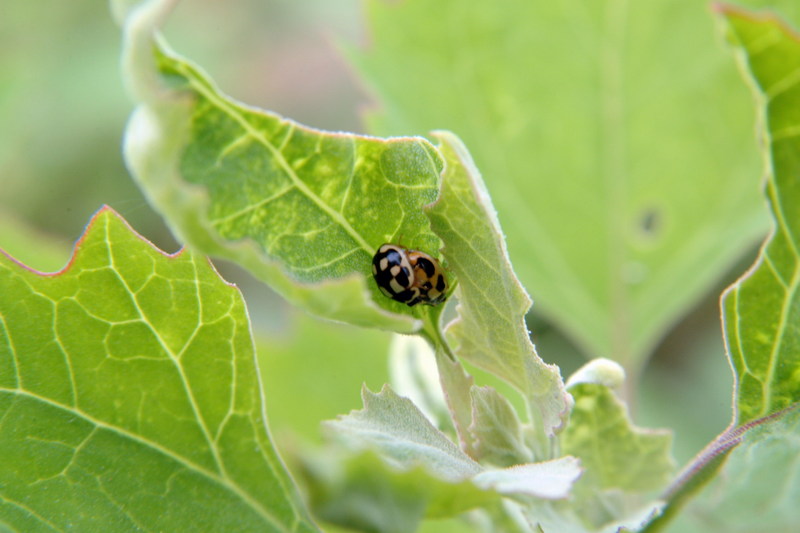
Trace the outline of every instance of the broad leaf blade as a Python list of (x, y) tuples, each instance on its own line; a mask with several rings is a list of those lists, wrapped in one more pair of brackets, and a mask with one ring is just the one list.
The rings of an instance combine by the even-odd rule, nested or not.
[(480, 176), (463, 144), (452, 134), (438, 131), (437, 136), (441, 142), (439, 148), (447, 163), (439, 200), (427, 210), (433, 228), (445, 243), (445, 253), (449, 267), (459, 279), (457, 317), (447, 328), (448, 337), (454, 344), (454, 351), (465, 360), (494, 373), (520, 390), (529, 404), (534, 417), (535, 431), (542, 435), (551, 434), (561, 425), (569, 404), (558, 367), (544, 363), (537, 354), (529, 338), (524, 316), (532, 303), (516, 277), (508, 259), (503, 236), (490, 199)]
[(255, 358), (244, 304), (238, 290), (222, 281), (204, 258), (185, 252), (167, 257), (132, 232), (119, 217), (106, 208), (93, 218), (68, 268), (54, 275), (41, 275), (0, 254), (0, 439), (0, 494), (4, 503), (0, 519), (24, 531), (40, 528), (119, 531), (216, 530), (314, 531), (267, 433)]
[(371, 33), (367, 50), (351, 54), (379, 98), (380, 113), (371, 117), (375, 134), (399, 134), (445, 128), (461, 136), (484, 174), (508, 238), (510, 255), (522, 281), (534, 297), (538, 311), (546, 313), (581, 343), (589, 356), (605, 356), (635, 367), (665, 332), (765, 230), (766, 223), (756, 194), (760, 167), (752, 149), (752, 119), (745, 90), (736, 87), (737, 79), (717, 41), (706, 3), (663, 0), (644, 2), (581, 2), (567, 6), (547, 1), (511, 0), (496, 2), (474, 2), (409, 0), (401, 2), (370, 1), (365, 4)]
[(800, 400), (800, 244), (800, 216), (796, 208), (800, 203), (800, 190), (797, 185), (797, 177), (800, 171), (800, 117), (797, 112), (800, 107), (800, 35), (772, 15), (756, 15), (738, 11), (732, 8), (722, 8), (734, 44), (739, 48), (756, 85), (760, 101), (765, 105), (763, 114), (771, 172), (768, 178), (766, 191), (774, 222), (774, 230), (751, 271), (728, 290), (723, 298), (723, 306), (726, 341), (735, 374), (735, 426), (739, 426), (776, 412)]
[(473, 386), (470, 391), (472, 410), (472, 423), (470, 428), (474, 441), (475, 457), (480, 460), (499, 467), (508, 467), (533, 461), (533, 457), (523, 438), (523, 429), (516, 412), (508, 400), (491, 387), (481, 387)]
[(169, 2), (147, 2), (132, 12), (126, 26), (126, 73), (140, 105), (126, 135), (126, 156), (136, 179), (182, 239), (207, 252), (241, 263), (291, 301), (316, 314), (346, 322), (408, 332), (418, 329), (421, 324), (408, 315), (425, 313), (382, 296), (371, 277), (371, 258), (381, 243), (401, 241), (403, 245), (437, 255), (441, 241), (431, 232), (421, 208), (436, 199), (442, 163), (434, 148), (422, 138), (383, 139), (314, 130), (268, 112), (251, 109), (223, 95), (200, 70), (170, 52), (153, 38), (167, 12)]
[(581, 474), (581, 469), (578, 460), (573, 457), (566, 456), (554, 460), (537, 463), (522, 464), (499, 470), (487, 470), (475, 476), (474, 480), (477, 485), (486, 488), (491, 488), (502, 494), (522, 496), (531, 496), (543, 499), (563, 499), (568, 497), (573, 484)]

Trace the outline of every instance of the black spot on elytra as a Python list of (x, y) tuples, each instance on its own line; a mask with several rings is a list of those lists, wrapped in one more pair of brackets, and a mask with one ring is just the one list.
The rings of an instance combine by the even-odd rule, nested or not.
[(435, 265), (429, 260), (423, 257), (417, 258), (416, 266), (422, 269), (428, 277), (432, 277), (436, 271)]
[(409, 273), (406, 268), (401, 268), (401, 270), (396, 276), (395, 274), (395, 279), (397, 283), (404, 287), (408, 287), (410, 284)]

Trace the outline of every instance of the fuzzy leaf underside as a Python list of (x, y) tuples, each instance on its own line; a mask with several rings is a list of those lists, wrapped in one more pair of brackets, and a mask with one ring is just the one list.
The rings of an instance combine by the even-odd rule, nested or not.
[(765, 232), (766, 222), (757, 194), (759, 167), (752, 145), (752, 118), (745, 93), (718, 42), (706, 3), (663, 0), (644, 2), (581, 2), (567, 6), (542, 0), (478, 2), (407, 0), (402, 2), (366, 1), (369, 38), (366, 48), (349, 54), (380, 100), (379, 111), (370, 116), (373, 133), (390, 134), (448, 129), (465, 141), (485, 177), (504, 228), (515, 270), (536, 301), (536, 311), (548, 314), (580, 342), (588, 356), (613, 358), (630, 368), (647, 355), (662, 334)]
[(470, 430), (473, 440), (476, 457), (481, 460), (500, 467), (506, 467), (529, 462), (534, 458), (524, 441), (523, 429), (517, 414), (510, 402), (493, 388), (473, 386), (470, 391), (472, 410)]
[(370, 531), (393, 532), (415, 531), (423, 518), (443, 518), (455, 516), (477, 506), (499, 501), (499, 495), (495, 492), (481, 489), (469, 480), (454, 482), (444, 481), (420, 466), (405, 471), (391, 466), (376, 453), (368, 450), (353, 454), (349, 453), (332, 454), (331, 450), (326, 450), (324, 457), (307, 454), (300, 459), (302, 463), (301, 474), (307, 481), (310, 503), (316, 515), (330, 522), (346, 527)]
[(731, 38), (753, 79), (759, 103), (763, 105), (763, 115), (769, 170), (766, 192), (775, 227), (752, 269), (725, 293), (723, 307), (726, 343), (735, 373), (735, 427), (778, 412), (800, 400), (800, 255), (800, 189), (797, 178), (800, 173), (800, 64), (800, 35), (772, 14), (753, 14), (723, 6), (722, 11)]
[(164, 215), (181, 239), (205, 252), (238, 262), (294, 303), (318, 315), (341, 321), (409, 333), (421, 326), (411, 315), (421, 316), (423, 309), (411, 309), (382, 295), (371, 278), (371, 258), (381, 243), (394, 242), (438, 256), (441, 241), (431, 232), (421, 207), (437, 199), (442, 162), (435, 149), (422, 138), (383, 139), (311, 129), (272, 113), (245, 106), (222, 94), (204, 73), (168, 50), (163, 40), (154, 37), (169, 12), (170, 1), (144, 3), (132, 11), (126, 24), (125, 73), (140, 105), (126, 133), (125, 154), (133, 174), (154, 206)]
[(220, 279), (206, 259), (186, 251), (168, 257), (140, 238), (113, 212), (106, 208), (93, 217), (67, 268), (55, 274), (39, 274), (0, 254), (0, 457), (0, 519), (19, 531), (121, 531), (216, 530), (316, 531), (268, 437), (249, 326), (240, 292)]
[(431, 424), (418, 408), (409, 400), (396, 395), (387, 384), (381, 392), (376, 394), (364, 389), (362, 393), (364, 408), (334, 420), (326, 422), (325, 426), (331, 436), (350, 447), (355, 449), (371, 446), (381, 451), (381, 456), (399, 468), (408, 468), (421, 465), (444, 480), (459, 481), (470, 478), (481, 471), (481, 467), (460, 450), (457, 446)]
[(551, 435), (563, 422), (568, 402), (558, 368), (542, 362), (530, 340), (524, 317), (531, 304), (530, 299), (516, 277), (509, 261), (502, 232), (493, 207), (480, 175), (464, 146), (452, 133), (436, 132), (440, 151), (447, 162), (439, 200), (427, 209), (432, 228), (443, 239), (449, 269), (459, 278), (457, 317), (446, 330), (455, 352), (467, 361), (494, 373), (519, 389), (528, 402), (535, 417), (536, 430)]
[[(472, 507), (492, 505), (502, 496), (529, 501), (563, 499), (568, 497), (573, 484), (581, 474), (579, 460), (569, 456), (543, 462), (522, 464), (500, 469), (487, 468), (474, 461), (428, 421), (423, 414), (409, 399), (398, 396), (387, 385), (377, 394), (364, 389), (362, 393), (364, 408), (324, 423), (332, 445), (322, 454), (303, 458), (303, 474), (308, 480), (314, 508), (324, 510), (324, 516), (340, 524), (351, 526), (380, 517), (393, 516), (404, 509), (405, 519), (399, 523), (415, 522), (422, 517), (446, 517), (462, 512)], [(406, 531), (401, 527), (382, 527), (378, 531)], [(464, 501), (450, 501), (457, 497)]]

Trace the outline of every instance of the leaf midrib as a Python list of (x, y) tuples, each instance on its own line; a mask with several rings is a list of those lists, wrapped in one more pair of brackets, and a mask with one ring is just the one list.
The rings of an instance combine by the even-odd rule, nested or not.
[(292, 184), (330, 218), (344, 229), (356, 243), (360, 247), (371, 256), (374, 252), (374, 248), (357, 232), (345, 217), (326, 203), (307, 186), (299, 177), (280, 151), (258, 130), (253, 127), (247, 119), (225, 100), (219, 97), (207, 87), (199, 82), (188, 72), (183, 63), (178, 63), (175, 67), (188, 82), (192, 89), (198, 93), (238, 123), (244, 131), (269, 151), (292, 182)]

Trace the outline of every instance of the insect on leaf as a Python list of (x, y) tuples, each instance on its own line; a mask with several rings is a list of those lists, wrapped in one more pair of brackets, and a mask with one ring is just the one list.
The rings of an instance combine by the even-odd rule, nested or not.
[(441, 143), (439, 148), (447, 162), (440, 198), (428, 211), (433, 228), (445, 243), (445, 254), (450, 269), (459, 278), (457, 317), (447, 328), (448, 337), (455, 346), (454, 350), (460, 357), (501, 377), (522, 392), (535, 418), (535, 429), (541, 435), (552, 434), (562, 423), (568, 409), (568, 400), (558, 368), (541, 360), (530, 340), (524, 317), (532, 302), (514, 273), (508, 258), (503, 235), (493, 207), (480, 175), (463, 144), (452, 133), (436, 132)]
[(168, 10), (169, 2), (149, 2), (134, 11), (126, 25), (126, 74), (140, 104), (126, 134), (126, 157), (136, 179), (154, 206), (165, 216), (181, 239), (208, 253), (238, 262), (294, 303), (315, 314), (345, 322), (406, 332), (417, 330), (421, 323), (412, 316), (416, 310), (382, 296), (371, 277), (371, 258), (382, 243), (402, 239), (402, 245), (438, 256), (440, 241), (431, 231), (421, 208), (437, 197), (442, 162), (435, 149), (424, 138), (377, 138), (315, 130), (274, 114), (248, 107), (224, 95), (200, 69), (168, 50), (162, 40), (153, 38)]

